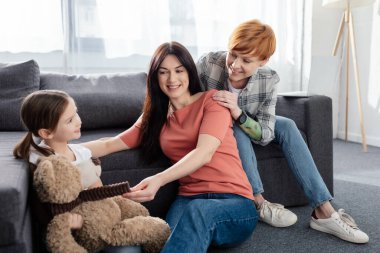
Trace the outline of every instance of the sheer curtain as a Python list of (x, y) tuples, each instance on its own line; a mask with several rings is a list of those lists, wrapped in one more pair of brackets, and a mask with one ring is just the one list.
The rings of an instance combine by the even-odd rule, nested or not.
[[(69, 73), (112, 72), (126, 72), (145, 71), (154, 50), (158, 45), (164, 42), (174, 40), (178, 41), (186, 46), (196, 60), (204, 53), (217, 50), (226, 50), (229, 35), (238, 24), (244, 21), (255, 18), (271, 25), (277, 35), (277, 50), (268, 64), (279, 73), (281, 80), (280, 91), (298, 90), (302, 87), (303, 71), (302, 66), (307, 65), (309, 60), (304, 49), (308, 47), (309, 40), (304, 40), (305, 32), (310, 28), (304, 18), (311, 20), (311, 15), (305, 14), (305, 7), (308, 1), (300, 0), (143, 0), (60, 0), (10, 0), (0, 2), (0, 17), (3, 24), (9, 15), (5, 17), (1, 14), (11, 13), (18, 13), (17, 5), (28, 6), (24, 9), (35, 10), (33, 17), (23, 18), (20, 22), (20, 26), (24, 25), (25, 31), (13, 29), (7, 38), (6, 42), (0, 41), (0, 57), (2, 51), (13, 51), (46, 52), (53, 51), (62, 53), (62, 62), (61, 71)], [(1, 7), (3, 2), (7, 2), (7, 7), (14, 9), (8, 12)], [(38, 35), (40, 40), (30, 43)], [(34, 16), (44, 17), (35, 21)], [(43, 14), (42, 10), (50, 10)], [(24, 16), (30, 15), (25, 11)]]
[(56, 50), (63, 50), (63, 43), (61, 5), (61, 0), (8, 0), (10, 1), (1, 0), (0, 5), (0, 30), (1, 34), (0, 45), (0, 52), (5, 51), (13, 53), (26, 52), (37, 52), (44, 53)]
[(170, 20), (171, 16), (170, 9), (169, 0), (161, 0), (157, 1), (145, 0), (132, 1), (118, 0), (97, 0), (97, 6), (101, 35), (105, 43), (105, 52), (107, 57), (113, 58), (129, 56), (133, 54), (140, 54), (142, 55), (151, 54), (160, 43), (171, 40), (171, 27)]

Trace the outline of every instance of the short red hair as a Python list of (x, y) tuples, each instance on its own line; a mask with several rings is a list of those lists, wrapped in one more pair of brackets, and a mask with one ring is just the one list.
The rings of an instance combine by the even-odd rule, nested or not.
[(250, 55), (254, 57), (258, 57), (260, 61), (268, 59), (272, 56), (275, 51), (276, 45), (276, 40), (275, 35), (272, 29), (269, 25), (261, 23), (259, 20), (255, 19), (254, 20), (250, 20), (240, 24), (232, 33), (230, 37), (228, 46), (230, 50), (235, 50), (240, 53)]

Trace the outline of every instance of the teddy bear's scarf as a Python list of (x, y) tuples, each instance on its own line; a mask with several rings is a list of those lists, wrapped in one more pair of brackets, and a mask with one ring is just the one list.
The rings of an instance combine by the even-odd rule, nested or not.
[(128, 181), (110, 185), (103, 185), (105, 186), (90, 189), (81, 191), (78, 197), (73, 201), (69, 203), (58, 204), (54, 203), (49, 203), (50, 209), (53, 216), (66, 212), (70, 211), (83, 202), (100, 200), (111, 197), (118, 196), (126, 192), (130, 191), (130, 189)]

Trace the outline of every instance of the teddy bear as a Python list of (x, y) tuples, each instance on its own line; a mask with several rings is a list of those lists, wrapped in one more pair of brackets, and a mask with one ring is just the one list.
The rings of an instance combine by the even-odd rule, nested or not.
[[(168, 238), (170, 231), (168, 224), (159, 218), (149, 216), (148, 210), (141, 204), (119, 196), (111, 197), (93, 201), (86, 201), (78, 200), (81, 193), (83, 193), (80, 178), (79, 170), (66, 158), (62, 156), (52, 155), (48, 157), (41, 157), (38, 162), (37, 167), (33, 174), (33, 185), (41, 202), (57, 206), (69, 206), (72, 211), (66, 211), (54, 216), (47, 226), (47, 234), (46, 239), (49, 250), (54, 253), (74, 253), (97, 252), (109, 245), (116, 246), (141, 245), (143, 252), (159, 252)], [(83, 218), (83, 226), (77, 230), (71, 230), (69, 226), (69, 217), (70, 213), (80, 214)]]

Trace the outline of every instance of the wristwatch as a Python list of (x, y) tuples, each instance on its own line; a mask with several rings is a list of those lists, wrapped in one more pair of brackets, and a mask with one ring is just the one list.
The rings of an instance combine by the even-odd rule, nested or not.
[(247, 117), (246, 113), (242, 110), (242, 112), (239, 116), (239, 117), (234, 121), (240, 125), (244, 124), (246, 122), (247, 118)]

